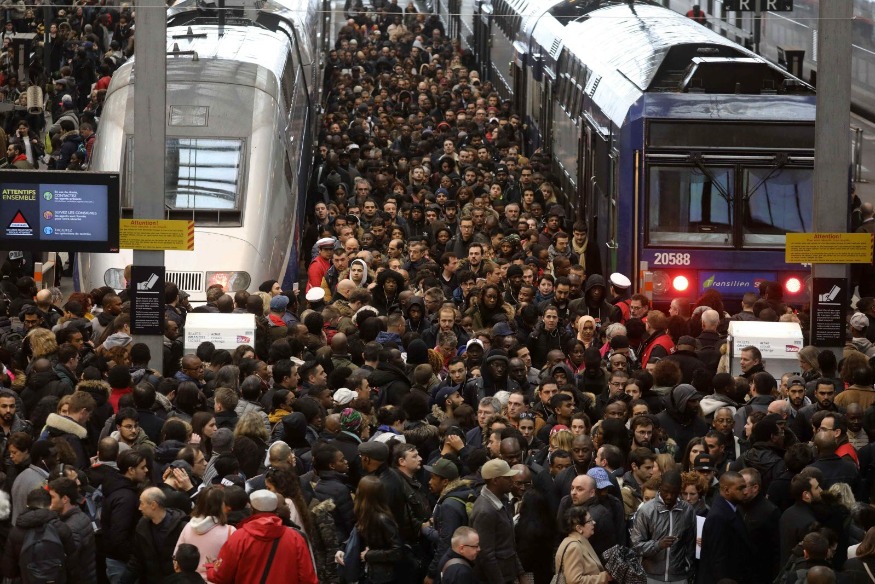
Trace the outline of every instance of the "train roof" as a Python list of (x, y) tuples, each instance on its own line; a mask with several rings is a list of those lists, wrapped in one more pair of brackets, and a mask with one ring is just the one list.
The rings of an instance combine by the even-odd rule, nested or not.
[[(565, 48), (585, 65), (588, 70), (584, 90), (615, 124), (622, 125), (630, 108), (645, 93), (772, 94), (782, 91), (789, 85), (794, 93), (814, 94), (810, 87), (766, 60), (688, 18), (658, 6), (618, 4), (590, 11), (586, 16), (565, 26), (562, 35)], [(548, 39), (541, 39), (537, 27), (533, 35), (543, 47)]]

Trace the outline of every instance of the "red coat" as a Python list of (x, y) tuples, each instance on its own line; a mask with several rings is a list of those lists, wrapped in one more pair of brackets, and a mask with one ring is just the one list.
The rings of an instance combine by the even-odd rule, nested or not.
[(317, 578), (307, 543), (299, 533), (283, 526), (279, 517), (270, 513), (257, 513), (239, 524), (238, 528), (222, 547), (215, 563), (207, 565), (207, 578), (216, 584), (257, 583), (261, 581), (274, 540), (281, 538), (279, 545), (274, 556), (266, 584), (317, 584)]
[(311, 263), (308, 269), (308, 281), (306, 290), (308, 291), (314, 287), (321, 287), (322, 280), (328, 270), (331, 266), (331, 263), (320, 255), (317, 255)]

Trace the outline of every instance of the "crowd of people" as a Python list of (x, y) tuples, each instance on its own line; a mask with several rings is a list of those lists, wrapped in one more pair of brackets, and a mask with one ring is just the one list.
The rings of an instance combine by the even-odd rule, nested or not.
[[(113, 73), (134, 53), (133, 9), (129, 4), (109, 3), (79, 3), (72, 7), (53, 3), (47, 14), (39, 4), (25, 4), (23, 0), (7, 0), (0, 8), (3, 25), (0, 36), (0, 102), (7, 104), (0, 127), (0, 169), (84, 170), (89, 161), (107, 89)], [(28, 87), (40, 87), (40, 93), (28, 100)]]
[[(37, 287), (14, 256), (0, 265), (0, 523), (1, 575), (24, 582), (181, 583), (548, 584), (555, 576), (571, 583), (875, 583), (875, 446), (875, 298), (864, 296), (850, 316), (844, 355), (805, 345), (793, 371), (775, 371), (754, 346), (739, 347), (738, 371), (731, 364), (726, 338), (730, 321), (803, 321), (806, 313), (784, 303), (776, 283), (744, 295), (737, 310), (714, 289), (697, 298), (677, 298), (661, 311), (621, 273), (603, 274), (598, 243), (588, 240), (587, 223), (574, 219), (545, 157), (536, 152), (525, 158), (521, 121), (471, 66), (471, 56), (445, 35), (439, 20), (391, 0), (369, 10), (352, 1), (327, 63), (326, 100), (312, 185), (312, 217), (304, 238), (301, 294), (268, 280), (254, 293), (209, 287), (205, 305), (194, 307), (173, 283), (166, 286), (162, 367), (154, 367), (149, 347), (131, 338), (130, 291), (105, 288), (68, 295)], [(190, 312), (251, 314), (257, 330), (252, 343), (225, 349), (208, 342), (187, 350), (181, 341)], [(104, 20), (99, 9), (81, 18)]]

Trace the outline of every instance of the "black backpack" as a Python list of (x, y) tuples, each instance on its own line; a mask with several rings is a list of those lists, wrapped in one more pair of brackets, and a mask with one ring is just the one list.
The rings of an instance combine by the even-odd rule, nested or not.
[(35, 584), (66, 584), (67, 576), (65, 567), (66, 555), (58, 528), (51, 522), (38, 528), (27, 530), (20, 555), (19, 564), (22, 573), (27, 574), (26, 581)]

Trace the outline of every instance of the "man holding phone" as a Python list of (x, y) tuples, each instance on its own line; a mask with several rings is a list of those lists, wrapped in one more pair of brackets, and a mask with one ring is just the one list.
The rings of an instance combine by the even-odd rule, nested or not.
[(641, 505), (635, 515), (631, 536), (632, 547), (642, 558), (642, 565), (647, 576), (648, 583), (680, 583), (687, 582), (692, 572), (696, 540), (696, 524), (695, 513), (692, 507), (679, 497), (681, 489), (681, 474), (672, 470), (663, 476), (657, 497)]

